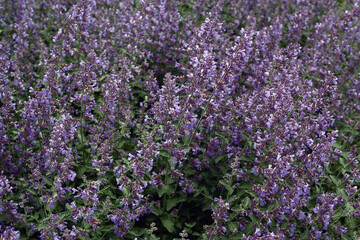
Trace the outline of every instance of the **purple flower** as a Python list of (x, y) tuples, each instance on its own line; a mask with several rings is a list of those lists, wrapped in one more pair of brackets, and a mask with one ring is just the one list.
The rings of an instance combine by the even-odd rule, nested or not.
[(20, 232), (15, 230), (14, 228), (7, 226), (6, 226), (4, 230), (2, 226), (0, 226), (0, 237), (1, 239), (16, 240), (20, 239)]

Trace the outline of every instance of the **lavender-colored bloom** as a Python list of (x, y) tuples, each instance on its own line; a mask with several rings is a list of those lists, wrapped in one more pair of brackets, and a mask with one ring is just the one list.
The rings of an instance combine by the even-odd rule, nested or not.
[(20, 232), (11, 227), (6, 227), (0, 226), (0, 237), (1, 239), (16, 240), (20, 239)]
[(7, 195), (7, 194), (12, 192), (12, 188), (10, 184), (8, 178), (7, 180), (6, 176), (1, 174), (0, 177), (0, 197), (4, 196), (2, 195)]
[(214, 202), (218, 204), (216, 208), (213, 203), (212, 208), (212, 217), (215, 223), (215, 227), (205, 226), (205, 228), (207, 231), (207, 236), (216, 236), (213, 234), (220, 235), (224, 235), (228, 229), (222, 224), (228, 220), (227, 212), (229, 209), (229, 203), (223, 201), (221, 197), (219, 198), (214, 198)]
[[(114, 224), (115, 234), (124, 238), (135, 222), (152, 211), (151, 204), (162, 209), (168, 208), (165, 203), (173, 193), (157, 194), (163, 187), (180, 185), (176, 189), (186, 194), (205, 194), (202, 189), (211, 189), (207, 197), (215, 198), (211, 210), (214, 224), (204, 228), (209, 238), (231, 238), (230, 228), (234, 226), (243, 231), (250, 226), (249, 214), (262, 220), (247, 239), (275, 239), (298, 238), (298, 229), (310, 228), (311, 238), (328, 237), (336, 227), (335, 234), (344, 233), (347, 229), (332, 222), (333, 216), (345, 202), (353, 208), (349, 217), (360, 217), (358, 198), (352, 196), (358, 191), (356, 183), (360, 175), (358, 165), (355, 132), (360, 129), (354, 116), (360, 112), (360, 87), (358, 74), (360, 29), (359, 20), (359, 1), (311, 1), (191, 0), (183, 1), (173, 0), (123, 1), (65, 0), (31, 1), (19, 0), (14, 2), (4, 1), (0, 5), (0, 167), (0, 211), (4, 216), (0, 231), (1, 238), (17, 237), (22, 232), (48, 239), (95, 238), (107, 223)], [(314, 200), (314, 185), (331, 183), (328, 177), (336, 164), (346, 165), (341, 174), (341, 195), (334, 194), (330, 188), (321, 188), (313, 208), (309, 210), (309, 201)], [(231, 211), (233, 204), (238, 202), (239, 191), (251, 199), (243, 211)], [(218, 188), (220, 179), (229, 183), (233, 191), (226, 200)], [(35, 213), (49, 217), (44, 220), (24, 217)], [(352, 131), (333, 130), (344, 122)], [(185, 216), (188, 209), (180, 208), (185, 214), (172, 209), (172, 215)], [(116, 179), (117, 189), (106, 185)], [(103, 206), (102, 201), (109, 192), (113, 192)], [(289, 225), (288, 229), (280, 229), (284, 221)]]

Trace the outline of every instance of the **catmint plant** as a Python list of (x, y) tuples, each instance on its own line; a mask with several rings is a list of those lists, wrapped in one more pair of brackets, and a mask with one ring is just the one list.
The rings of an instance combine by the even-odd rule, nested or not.
[(29, 1), (0, 1), (0, 239), (356, 239), (360, 236), (359, 167), (360, 114), (359, 59), (359, 0), (331, 1), (291, 1), (135, 0), (69, 0)]

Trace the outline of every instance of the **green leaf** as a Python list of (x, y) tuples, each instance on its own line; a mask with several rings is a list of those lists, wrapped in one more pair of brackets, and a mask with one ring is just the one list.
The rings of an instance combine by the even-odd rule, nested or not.
[(336, 143), (332, 145), (335, 149), (336, 148), (341, 151), (342, 147), (343, 146), (338, 143)]
[(67, 212), (62, 212), (60, 215), (60, 219), (64, 219), (65, 218), (69, 215), (69, 211), (65, 211)]
[(244, 191), (252, 197), (255, 197), (256, 196), (254, 192), (252, 191), (250, 191), (246, 190), (248, 191)]
[(249, 206), (250, 202), (251, 202), (249, 197), (246, 197), (243, 202), (242, 205), (245, 209)]
[(128, 233), (136, 237), (138, 237), (144, 235), (146, 232), (145, 228), (132, 228)]
[(342, 216), (342, 215), (341, 211), (339, 211), (334, 215), (332, 217), (333, 221), (338, 221)]
[(194, 223), (185, 223), (186, 226), (190, 228), (193, 228), (196, 224), (196, 222), (192, 222)]
[(206, 196), (207, 194), (208, 196), (208, 192), (205, 191), (207, 190), (204, 186), (200, 186), (202, 187), (199, 187), (197, 191), (196, 190), (193, 196), (196, 197), (201, 193), (204, 191)]
[(168, 211), (178, 204), (180, 202), (184, 202), (186, 200), (185, 196), (181, 196), (179, 197), (167, 199), (166, 206), (166, 210)]
[(235, 222), (230, 222), (229, 224), (228, 222), (229, 231), (232, 232), (236, 229), (238, 228), (238, 224), (234, 223)]
[(128, 142), (127, 139), (122, 139), (120, 140), (119, 140), (118, 144), (118, 148), (122, 149), (123, 145), (127, 143)]
[(345, 159), (343, 158), (339, 158), (339, 161), (342, 166), (342, 167), (346, 167), (347, 164)]
[(188, 136), (185, 135), (183, 138), (184, 143), (186, 146), (190, 145), (191, 141), (190, 143), (191, 138), (189, 137), (192, 135)]
[(250, 182), (246, 182), (244, 181), (240, 183), (237, 187), (239, 189), (245, 189), (249, 190), (252, 189), (252, 185), (253, 186)]
[(346, 160), (348, 160), (348, 152), (344, 152), (344, 150), (342, 153), (342, 157)]
[(130, 191), (129, 187), (124, 187), (122, 193), (123, 191), (124, 196), (127, 196), (125, 197), (129, 196)]
[(200, 236), (199, 240), (208, 240), (208, 235), (207, 237), (206, 233), (204, 233)]
[(205, 198), (202, 203), (202, 210), (205, 211), (211, 209), (211, 206), (210, 206), (212, 202), (210, 199), (206, 198)]
[(258, 223), (258, 219), (256, 215), (254, 213), (250, 213), (249, 216), (253, 223)]
[(82, 177), (84, 174), (86, 170), (86, 167), (83, 166), (78, 170), (77, 175), (77, 176)]
[(347, 197), (347, 194), (344, 189), (336, 189), (337, 194), (341, 194), (344, 199), (347, 199), (348, 195)]
[(160, 151), (160, 156), (164, 157), (165, 158), (169, 158), (169, 154), (168, 150), (160, 150), (159, 153)]
[(337, 186), (339, 185), (340, 181), (333, 176), (331, 174), (329, 177), (333, 183)]
[(292, 184), (290, 183), (291, 182), (286, 180), (285, 183), (289, 188), (292, 188)]
[(82, 133), (82, 129), (80, 128), (78, 132), (78, 136), (77, 137), (80, 143), (78, 146), (80, 145), (81, 147), (83, 144), (82, 139), (83, 141), (84, 137)]
[(174, 187), (171, 185), (164, 185), (163, 188), (162, 186), (158, 192), (158, 196), (161, 197), (162, 197), (164, 193), (169, 194), (173, 192), (174, 192)]
[(221, 184), (228, 190), (229, 194), (232, 194), (234, 191), (232, 187), (223, 180), (220, 180), (219, 183)]
[(354, 218), (350, 217), (346, 217), (345, 219), (345, 223), (347, 226), (349, 230), (349, 234), (350, 233), (355, 231), (352, 231), (356, 229), (357, 231), (356, 227), (356, 223)]
[(219, 155), (221, 156), (217, 156), (215, 159), (215, 163), (217, 163), (222, 160), (223, 156)]
[(0, 217), (0, 221), (6, 221), (8, 218), (9, 217), (5, 214), (1, 214)]
[(101, 81), (108, 75), (104, 74), (101, 76), (100, 75), (99, 81)]
[(163, 225), (170, 233), (174, 233), (175, 231), (173, 218), (170, 216), (169, 215), (161, 217), (161, 221)]
[(237, 232), (229, 237), (232, 239), (243, 239), (245, 234), (242, 232)]
[(355, 211), (354, 210), (353, 206), (351, 206), (351, 205), (348, 201), (345, 205), (346, 210), (349, 212)]
[(162, 208), (159, 207), (155, 205), (153, 205), (153, 209), (152, 213), (157, 216), (160, 216), (163, 212), (162, 213)]
[(35, 189), (29, 188), (27, 190), (34, 195), (36, 195), (36, 192), (33, 190)]
[(52, 181), (51, 183), (50, 179), (46, 178), (48, 177), (43, 176), (43, 181), (44, 179), (45, 183), (52, 186)]
[(68, 203), (65, 204), (66, 209), (71, 210), (70, 204)]
[(241, 156), (240, 159), (242, 161), (251, 162), (252, 163), (254, 161), (253, 158), (252, 158), (248, 156)]
[(250, 222), (246, 225), (244, 232), (245, 230), (246, 235), (251, 235), (254, 231), (255, 233), (255, 224)]
[(241, 205), (237, 205), (239, 206), (236, 206), (230, 209), (233, 211), (239, 212), (240, 211), (244, 211), (245, 210)]

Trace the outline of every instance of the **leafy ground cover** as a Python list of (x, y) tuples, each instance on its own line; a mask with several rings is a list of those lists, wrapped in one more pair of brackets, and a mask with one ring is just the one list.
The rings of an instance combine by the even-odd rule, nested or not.
[(182, 239), (357, 239), (360, 234), (359, 164), (360, 118), (360, 9), (358, 0), (327, 1), (323, 0), (280, 0), (274, 1), (232, 0), (126, 0), (122, 1), (106, 0), (0, 0), (0, 239)]

